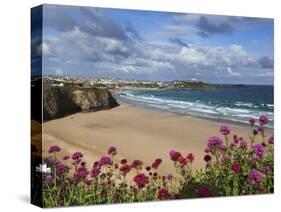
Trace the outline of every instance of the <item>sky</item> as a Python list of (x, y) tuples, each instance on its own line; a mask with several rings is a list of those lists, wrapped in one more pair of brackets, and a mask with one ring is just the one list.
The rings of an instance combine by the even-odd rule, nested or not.
[(48, 75), (61, 75), (91, 77), (119, 78), (135, 80), (159, 80), (163, 81), (178, 80), (189, 80), (194, 79), (212, 83), (266, 84), (273, 84), (274, 62), (273, 39), (274, 29), (273, 19), (196, 14), (174, 13), (147, 11), (68, 6), (43, 5), (43, 36), (40, 43), (40, 34), (36, 22), (32, 22), (32, 61), (33, 65), (38, 64), (35, 56), (39, 54), (41, 49), (42, 58), (43, 74)]

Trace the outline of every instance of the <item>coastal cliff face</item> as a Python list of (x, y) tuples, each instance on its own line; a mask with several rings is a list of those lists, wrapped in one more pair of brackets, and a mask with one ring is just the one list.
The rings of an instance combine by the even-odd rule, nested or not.
[(88, 112), (109, 109), (115, 107), (119, 105), (116, 100), (112, 95), (109, 90), (105, 89), (95, 88), (85, 88), (77, 86), (67, 85), (68, 86), (60, 87), (44, 86), (43, 91), (43, 120), (45, 121), (62, 117), (71, 114), (78, 112)]

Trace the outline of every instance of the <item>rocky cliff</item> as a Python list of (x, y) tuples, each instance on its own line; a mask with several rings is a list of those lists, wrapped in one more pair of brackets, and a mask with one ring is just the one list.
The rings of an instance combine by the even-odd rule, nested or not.
[(67, 86), (59, 87), (47, 86), (43, 86), (43, 120), (45, 121), (53, 119), (62, 117), (73, 113), (80, 112), (86, 112), (102, 110), (109, 109), (115, 107), (119, 105), (116, 100), (108, 89), (94, 88), (86, 88), (74, 85), (65, 85)]

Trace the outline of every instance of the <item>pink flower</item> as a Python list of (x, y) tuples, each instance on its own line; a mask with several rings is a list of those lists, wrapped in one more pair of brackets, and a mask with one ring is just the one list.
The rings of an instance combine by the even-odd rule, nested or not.
[(254, 125), (256, 121), (255, 118), (249, 118), (249, 122), (252, 127)]
[(152, 165), (152, 168), (157, 169), (162, 162), (162, 159), (161, 158), (157, 158)]
[(244, 140), (240, 141), (240, 148), (243, 149), (247, 149), (248, 145), (249, 144), (245, 141)]
[(268, 142), (270, 144), (274, 144), (274, 135), (273, 135), (269, 137)]
[(265, 115), (261, 115), (259, 119), (260, 124), (262, 125), (266, 125), (268, 122), (269, 121), (267, 116)]
[(61, 150), (61, 148), (57, 145), (53, 145), (55, 146), (51, 146), (48, 151), (50, 153), (54, 153), (62, 151)]
[(181, 155), (179, 152), (173, 150), (172, 149), (169, 153), (171, 160), (176, 161), (178, 160)]
[(255, 169), (252, 169), (248, 175), (248, 179), (247, 179), (249, 184), (251, 185), (258, 184), (263, 181), (263, 177), (261, 172)]
[(66, 171), (66, 167), (62, 164), (60, 164), (57, 168), (56, 170), (58, 175), (61, 175), (65, 173)]
[(155, 161), (155, 163), (159, 164), (159, 166), (162, 162), (162, 159), (161, 158), (157, 158)]
[(113, 156), (117, 154), (117, 150), (115, 146), (112, 146), (108, 148), (107, 153), (108, 155), (112, 155)]
[(96, 167), (100, 167), (99, 161), (95, 161), (93, 165), (94, 169)]
[(139, 160), (134, 160), (131, 164), (131, 168), (140, 169), (142, 168), (143, 162)]
[(167, 188), (163, 187), (164, 188), (159, 189), (157, 193), (157, 198), (160, 200), (164, 200), (169, 198), (169, 193)]
[(151, 166), (153, 169), (157, 169), (158, 168), (158, 164), (154, 162), (153, 162)]
[(220, 128), (220, 133), (221, 131), (222, 135), (226, 135), (230, 134), (230, 128), (226, 125), (222, 125)]
[(181, 167), (184, 167), (187, 163), (187, 159), (182, 156), (181, 155), (178, 159), (178, 163), (179, 162)]
[(231, 166), (231, 169), (236, 173), (240, 171), (241, 167), (239, 163), (238, 162), (234, 162)]
[(191, 164), (194, 160), (194, 156), (193, 153), (189, 153), (187, 156), (187, 158)]
[(141, 173), (139, 174), (137, 174), (133, 179), (133, 180), (136, 184), (138, 187), (139, 188), (143, 188), (148, 182), (148, 178), (145, 174)]
[(252, 148), (254, 153), (256, 154), (259, 159), (262, 159), (264, 156), (266, 152), (266, 151), (263, 145), (261, 144), (255, 144)]
[(271, 174), (272, 172), (271, 168), (269, 167), (271, 166), (265, 166), (262, 168), (262, 172), (267, 175)]
[(56, 159), (50, 161), (53, 165), (58, 166), (60, 163), (60, 161)]
[(259, 129), (253, 129), (253, 135), (257, 135), (259, 133)]
[(216, 136), (212, 136), (208, 138), (207, 144), (209, 149), (212, 150), (221, 149), (223, 146), (223, 141), (220, 137)]
[(92, 169), (90, 175), (91, 173), (91, 177), (97, 177), (101, 172), (101, 171), (100, 167), (96, 166), (98, 167), (95, 167)]
[(201, 186), (198, 191), (197, 194), (198, 197), (213, 197), (214, 195), (214, 194), (211, 188), (210, 188), (206, 186)]
[(70, 157), (67, 155), (66, 154), (63, 158), (63, 160), (68, 160)]
[(123, 159), (119, 162), (122, 164), (126, 164), (127, 163), (127, 159)]
[(78, 160), (83, 157), (83, 154), (80, 152), (75, 152), (72, 156), (73, 161), (74, 160)]
[(125, 165), (122, 165), (119, 169), (122, 174), (125, 175), (130, 172), (131, 168), (131, 166), (127, 164), (123, 164)]
[(236, 144), (240, 143), (239, 142), (238, 136), (235, 134), (233, 136), (233, 142)]
[(204, 157), (204, 161), (208, 162), (211, 161), (212, 157), (209, 155), (205, 155)]
[(82, 166), (80, 167), (75, 171), (74, 175), (74, 179), (77, 180), (82, 180), (86, 179), (86, 178), (89, 173), (88, 169), (85, 167)]
[(159, 179), (157, 178), (160, 177), (157, 172), (154, 172), (153, 175), (153, 179), (155, 180)]
[(112, 161), (110, 157), (106, 156), (102, 156), (99, 161), (99, 165), (101, 166), (106, 165), (111, 165), (112, 163)]

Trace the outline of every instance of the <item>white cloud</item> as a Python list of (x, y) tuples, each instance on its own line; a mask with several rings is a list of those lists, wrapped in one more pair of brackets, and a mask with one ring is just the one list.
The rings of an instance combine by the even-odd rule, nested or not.
[(129, 52), (128, 48), (125, 45), (123, 41), (118, 40), (110, 38), (106, 38), (98, 37), (97, 40), (102, 45), (105, 52), (110, 53), (116, 53), (125, 54)]
[(233, 72), (231, 68), (229, 67), (227, 67), (227, 71), (230, 77), (231, 76), (241, 76), (241, 74), (237, 72)]

